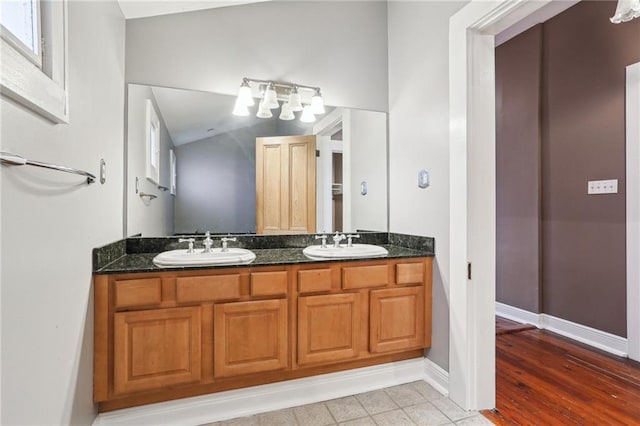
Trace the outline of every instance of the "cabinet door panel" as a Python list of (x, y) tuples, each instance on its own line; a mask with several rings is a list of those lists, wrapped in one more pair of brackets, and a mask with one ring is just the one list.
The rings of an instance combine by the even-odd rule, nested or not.
[(199, 381), (201, 377), (201, 331), (200, 326), (201, 316), (199, 307), (192, 307), (118, 313), (114, 314), (114, 390), (116, 394), (163, 388), (172, 385)]
[(378, 290), (371, 291), (370, 302), (370, 349), (372, 353), (376, 353), (424, 347), (425, 326), (424, 321), (424, 291), (422, 287), (399, 288)]
[(220, 304), (214, 307), (214, 366), (215, 376), (220, 377), (283, 369), (288, 366), (288, 342), (287, 299)]
[(311, 363), (330, 362), (348, 359), (357, 357), (359, 352), (360, 306), (359, 294), (355, 293), (302, 297), (298, 299), (298, 363), (302, 365)]

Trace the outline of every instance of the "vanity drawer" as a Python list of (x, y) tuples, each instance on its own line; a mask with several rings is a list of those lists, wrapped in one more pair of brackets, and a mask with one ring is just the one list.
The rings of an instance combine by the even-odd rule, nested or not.
[(121, 280), (115, 281), (115, 307), (120, 308), (141, 306), (156, 305), (161, 303), (162, 299), (162, 284), (160, 278), (151, 278), (149, 279)]
[(184, 277), (176, 279), (176, 301), (179, 303), (212, 301), (238, 299), (240, 296), (240, 274), (234, 274), (232, 275), (221, 275), (198, 277)]
[(328, 268), (324, 269), (317, 269), (298, 271), (298, 292), (302, 294), (309, 293), (327, 291), (331, 290), (332, 279), (332, 270)]
[(386, 265), (377, 265), (357, 267), (348, 267), (342, 269), (342, 289), (354, 289), (386, 286), (389, 282), (389, 267)]
[(396, 264), (396, 284), (422, 284), (424, 280), (424, 263), (405, 263), (403, 264)]
[(259, 272), (251, 274), (251, 281), (250, 292), (251, 296), (282, 296), (287, 294), (288, 275), (286, 271), (277, 271), (273, 272)]

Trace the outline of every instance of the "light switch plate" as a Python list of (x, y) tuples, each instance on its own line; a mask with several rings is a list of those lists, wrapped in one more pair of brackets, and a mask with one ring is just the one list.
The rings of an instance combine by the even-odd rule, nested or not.
[(592, 195), (607, 194), (614, 194), (618, 193), (618, 179), (611, 179), (613, 180), (608, 180), (588, 181), (588, 194)]

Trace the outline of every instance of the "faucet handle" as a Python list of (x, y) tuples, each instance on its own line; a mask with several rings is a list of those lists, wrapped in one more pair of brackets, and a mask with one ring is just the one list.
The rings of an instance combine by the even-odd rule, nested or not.
[(231, 241), (235, 242), (238, 239), (235, 237), (223, 237), (221, 238), (222, 246), (222, 250), (220, 250), (224, 252), (228, 251), (228, 242)]
[(348, 234), (347, 236), (346, 234), (347, 241), (347, 245), (348, 247), (352, 247), (352, 239), (355, 238), (360, 238), (360, 235), (358, 234)]
[(187, 242), (189, 243), (187, 253), (193, 253), (194, 251), (194, 245), (195, 239), (193, 238), (179, 238), (178, 242), (180, 243)]
[(328, 237), (327, 235), (323, 234), (319, 235), (317, 235), (313, 238), (316, 239), (321, 239), (321, 246), (322, 248), (326, 248), (326, 241)]

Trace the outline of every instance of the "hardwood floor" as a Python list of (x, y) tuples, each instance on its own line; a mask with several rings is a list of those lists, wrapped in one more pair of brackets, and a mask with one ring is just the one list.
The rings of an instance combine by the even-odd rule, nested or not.
[(496, 336), (496, 410), (481, 412), (486, 418), (499, 425), (640, 425), (640, 363), (606, 354), (547, 331), (535, 329), (500, 334)]
[(500, 335), (504, 334), (517, 332), (527, 330), (536, 329), (536, 327), (532, 325), (528, 324), (523, 324), (513, 321), (499, 317), (496, 317), (496, 335)]

